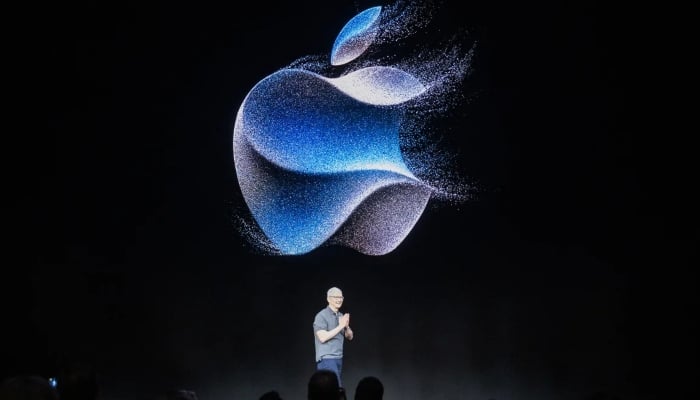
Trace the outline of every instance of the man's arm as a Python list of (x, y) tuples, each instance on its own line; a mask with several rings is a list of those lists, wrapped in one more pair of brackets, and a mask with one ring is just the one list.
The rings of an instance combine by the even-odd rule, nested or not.
[(346, 339), (351, 340), (353, 339), (354, 335), (353, 331), (352, 330), (349, 325), (345, 328), (344, 334)]
[[(318, 330), (315, 332), (317, 336), (321, 343), (324, 343), (339, 333), (344, 329), (349, 327), (349, 320), (350, 314), (345, 314), (340, 317), (339, 321), (339, 325), (329, 331), (323, 330)], [(347, 332), (345, 335), (347, 336)]]
[(354, 334), (349, 324), (350, 319), (350, 315), (351, 314), (347, 313), (340, 318), (345, 320), (344, 321), (345, 325), (345, 329), (343, 332), (346, 339), (351, 340), (354, 336)]
[(324, 343), (341, 332), (344, 328), (344, 326), (340, 325), (336, 327), (329, 331), (324, 330), (320, 330), (316, 331), (316, 335), (322, 344), (323, 343)]

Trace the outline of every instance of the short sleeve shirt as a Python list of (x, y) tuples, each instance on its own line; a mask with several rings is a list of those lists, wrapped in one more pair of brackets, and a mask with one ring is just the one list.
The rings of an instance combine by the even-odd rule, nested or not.
[(313, 324), (313, 330), (315, 345), (316, 362), (317, 362), (325, 358), (342, 358), (343, 356), (344, 332), (342, 331), (322, 344), (316, 334), (317, 331), (322, 330), (329, 331), (335, 328), (339, 325), (339, 320), (343, 313), (339, 311), (336, 313), (332, 311), (330, 307), (326, 307), (316, 314)]

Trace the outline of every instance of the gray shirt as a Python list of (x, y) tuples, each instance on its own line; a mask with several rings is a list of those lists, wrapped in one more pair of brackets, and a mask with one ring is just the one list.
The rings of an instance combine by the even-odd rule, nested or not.
[(328, 306), (317, 313), (314, 319), (313, 326), (315, 345), (316, 362), (320, 361), (323, 358), (342, 358), (343, 354), (344, 334), (344, 330), (328, 340), (324, 344), (320, 341), (316, 334), (317, 331), (322, 330), (329, 331), (335, 328), (339, 325), (339, 318), (344, 314), (341, 312), (334, 313), (329, 306)]

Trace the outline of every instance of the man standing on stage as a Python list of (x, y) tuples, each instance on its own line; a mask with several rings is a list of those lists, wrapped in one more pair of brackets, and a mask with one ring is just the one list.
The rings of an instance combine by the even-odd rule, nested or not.
[(344, 314), (339, 311), (343, 303), (344, 298), (341, 290), (337, 287), (333, 287), (327, 291), (327, 298), (328, 306), (317, 313), (314, 319), (313, 328), (315, 341), (316, 367), (317, 370), (324, 369), (330, 370), (335, 372), (338, 378), (339, 387), (342, 387), (341, 373), (342, 369), (344, 339), (352, 340), (354, 335), (349, 325), (350, 317), (350, 313)]

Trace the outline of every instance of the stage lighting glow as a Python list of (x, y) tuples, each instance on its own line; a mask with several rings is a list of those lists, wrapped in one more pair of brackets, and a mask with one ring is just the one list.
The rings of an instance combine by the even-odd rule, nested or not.
[[(347, 246), (367, 255), (384, 255), (395, 249), (413, 229), (431, 198), (463, 198), (465, 187), (436, 178), (433, 161), (440, 156), (405, 151), (424, 134), (419, 123), (426, 114), (438, 112), (449, 102), (446, 95), (465, 74), (469, 65), (469, 56), (452, 48), (415, 53), (404, 62), (391, 65), (373, 65), (379, 61), (365, 54), (373, 45), (388, 47), (410, 32), (411, 25), (405, 26), (401, 22), (421, 21), (416, 9), (396, 6), (392, 7), (372, 7), (358, 14), (343, 27), (331, 50), (330, 61), (306, 57), (262, 79), (247, 94), (237, 113), (233, 136), (233, 150), (237, 179), (253, 222), (245, 225), (253, 242), (270, 254), (295, 255), (307, 253), (323, 245)], [(347, 68), (335, 77), (330, 69), (341, 65)]]

